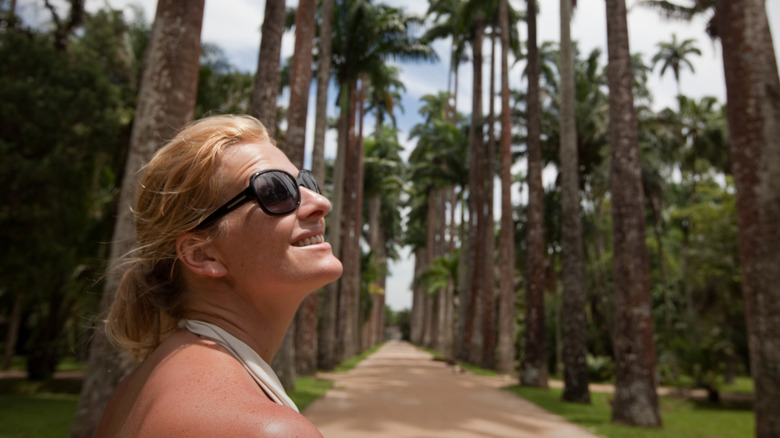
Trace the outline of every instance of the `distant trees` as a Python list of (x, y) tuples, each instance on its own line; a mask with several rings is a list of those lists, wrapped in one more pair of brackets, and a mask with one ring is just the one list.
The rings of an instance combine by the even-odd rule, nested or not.
[[(110, 237), (112, 201), (116, 179), (121, 175), (122, 140), (127, 135), (127, 126), (121, 118), (127, 104), (120, 81), (112, 82), (105, 73), (110, 66), (100, 61), (102, 54), (116, 63), (120, 53), (105, 51), (99, 55), (85, 47), (94, 42), (94, 29), (80, 40), (72, 41), (68, 52), (59, 39), (21, 27), (11, 27), (4, 30), (0, 44), (0, 121), (0, 181), (4, 189), (0, 195), (0, 243), (5, 249), (0, 257), (0, 308), (11, 310), (3, 340), (6, 344), (4, 364), (9, 365), (21, 332), (26, 342), (22, 349), (27, 357), (26, 367), (31, 379), (42, 380), (49, 378), (64, 355), (73, 350), (83, 354), (86, 346), (79, 341), (84, 334), (80, 327), (71, 325), (74, 311), (87, 318), (98, 303), (84, 293), (104, 268), (105, 248), (95, 244)], [(113, 25), (116, 17), (103, 14), (88, 20), (91, 25), (98, 21)]]

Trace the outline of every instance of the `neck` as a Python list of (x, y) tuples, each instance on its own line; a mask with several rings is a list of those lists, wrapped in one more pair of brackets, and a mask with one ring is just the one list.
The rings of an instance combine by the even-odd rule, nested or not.
[(246, 344), (262, 357), (270, 365), (280, 347), (297, 309), (297, 306), (274, 306), (266, 301), (264, 306), (254, 305), (243, 298), (245, 295), (237, 293), (233, 290), (206, 286), (204, 293), (194, 290), (187, 292), (188, 298), (185, 304), (184, 318), (198, 320), (216, 325), (225, 330)]

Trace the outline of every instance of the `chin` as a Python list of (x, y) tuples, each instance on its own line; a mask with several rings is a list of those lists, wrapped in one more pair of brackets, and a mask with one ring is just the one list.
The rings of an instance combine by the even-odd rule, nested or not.
[(341, 262), (333, 256), (333, 261), (329, 267), (328, 273), (329, 277), (325, 284), (330, 283), (339, 279), (343, 272), (343, 267)]

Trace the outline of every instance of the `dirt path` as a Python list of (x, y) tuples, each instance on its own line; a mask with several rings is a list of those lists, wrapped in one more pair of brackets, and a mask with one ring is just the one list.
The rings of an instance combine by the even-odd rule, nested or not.
[(512, 383), (502, 378), (485, 377), (459, 372), (442, 362), (432, 360), (430, 355), (404, 342), (389, 342), (348, 373), (334, 374), (335, 385), (326, 395), (309, 406), (304, 413), (321, 431), (326, 438), (391, 438), (434, 438), (438, 437), (459, 438), (514, 438), (537, 437), (593, 438), (595, 435), (500, 388)]

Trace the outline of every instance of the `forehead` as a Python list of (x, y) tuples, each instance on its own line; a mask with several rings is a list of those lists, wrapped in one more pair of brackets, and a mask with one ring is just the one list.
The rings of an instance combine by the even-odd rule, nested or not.
[(284, 170), (296, 175), (297, 171), (285, 154), (280, 149), (268, 142), (259, 142), (257, 143), (249, 143), (232, 146), (226, 149), (222, 158), (221, 171), (226, 178), (233, 181), (239, 180), (243, 183), (253, 174), (262, 170), (277, 169)]

